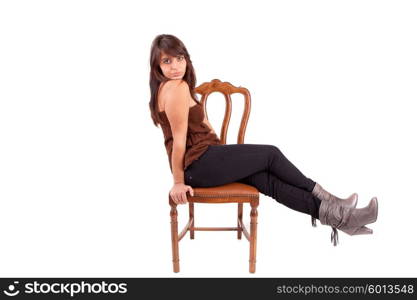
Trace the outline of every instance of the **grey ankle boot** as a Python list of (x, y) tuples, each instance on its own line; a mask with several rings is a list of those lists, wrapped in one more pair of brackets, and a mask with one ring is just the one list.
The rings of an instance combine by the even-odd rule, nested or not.
[(319, 218), (322, 225), (330, 225), (332, 228), (331, 240), (335, 247), (338, 243), (338, 233), (337, 228), (350, 235), (368, 234), (372, 234), (372, 230), (364, 226), (365, 225), (377, 221), (378, 209), (377, 197), (373, 197), (367, 206), (359, 209), (350, 207), (343, 206), (339, 201), (322, 201), (319, 210)]
[[(345, 199), (339, 198), (326, 191), (320, 184), (316, 183), (313, 189), (312, 194), (316, 197), (322, 201), (335, 201), (340, 203), (340, 205), (347, 207), (351, 207), (355, 208), (357, 204), (358, 200), (358, 195), (357, 193), (353, 193), (352, 195)], [(317, 219), (312, 216), (311, 218), (313, 227), (316, 227), (316, 220)]]

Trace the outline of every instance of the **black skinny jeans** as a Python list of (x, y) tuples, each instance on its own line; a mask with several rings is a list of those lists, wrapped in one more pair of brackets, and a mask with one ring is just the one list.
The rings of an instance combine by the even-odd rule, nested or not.
[(211, 187), (225, 184), (233, 182), (239, 182), (253, 186), (257, 188), (259, 192), (271, 197), (280, 203), (294, 210), (311, 215), (315, 218), (318, 218), (318, 212), (320, 205), (320, 199), (313, 196), (311, 192), (314, 188), (315, 182), (301, 173), (284, 155), (275, 145), (253, 144), (227, 144), (225, 145), (210, 145), (206, 151), (185, 170), (184, 175), (185, 184), (195, 187)]

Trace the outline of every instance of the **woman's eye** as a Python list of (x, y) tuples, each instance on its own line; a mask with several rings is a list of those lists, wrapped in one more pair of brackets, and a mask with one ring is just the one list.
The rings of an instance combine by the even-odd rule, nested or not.
[[(177, 56), (177, 59), (182, 60), (186, 57), (183, 56)], [(168, 64), (166, 63), (170, 63), (170, 60), (168, 59), (164, 60), (163, 59), (163, 63)]]

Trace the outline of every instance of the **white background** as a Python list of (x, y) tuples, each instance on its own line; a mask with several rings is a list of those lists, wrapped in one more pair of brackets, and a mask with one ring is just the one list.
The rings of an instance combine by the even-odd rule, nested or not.
[[(416, 155), (417, 5), (414, 1), (211, 1), (206, 3), (194, 1), (17, 1), (1, 1), (0, 7), (0, 276), (21, 276), (220, 277), (236, 276), (249, 277), (416, 276)], [(236, 239), (236, 232), (196, 232), (194, 241), (187, 235), (180, 243), (181, 273), (172, 273), (168, 194), (172, 181), (161, 129), (154, 126), (149, 114), (149, 53), (153, 37), (163, 33), (176, 35), (186, 44), (196, 71), (197, 85), (215, 78), (248, 88), (252, 96), (252, 107), (245, 143), (276, 145), (306, 175), (339, 197), (346, 197), (355, 192), (359, 193), (359, 207), (364, 207), (374, 195), (380, 200), (378, 221), (371, 225), (374, 235), (349, 236), (339, 231), (340, 244), (335, 248), (330, 241), (331, 228), (318, 223), (318, 228), (311, 227), (309, 216), (292, 210), (263, 194), (259, 200), (257, 267), (256, 274), (249, 274), (249, 242)], [(196, 226), (236, 226), (237, 205), (196, 204)], [(223, 99), (212, 97), (222, 101), (209, 101), (210, 120), (219, 134), (217, 118), (223, 114)], [(187, 221), (188, 207), (182, 204), (178, 209), (181, 230)], [(236, 143), (232, 138), (238, 119), (233, 115), (228, 143)], [(249, 208), (244, 206), (244, 223), (249, 225)], [(242, 103), (237, 96), (233, 112), (237, 114)]]

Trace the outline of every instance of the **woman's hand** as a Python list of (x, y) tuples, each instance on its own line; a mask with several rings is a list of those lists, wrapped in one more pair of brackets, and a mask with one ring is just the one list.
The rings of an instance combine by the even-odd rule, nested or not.
[(194, 196), (194, 192), (191, 186), (187, 185), (186, 185), (183, 183), (176, 183), (178, 184), (174, 184), (169, 193), (173, 201), (177, 204), (184, 204), (188, 203), (186, 194), (188, 190), (191, 196)]

